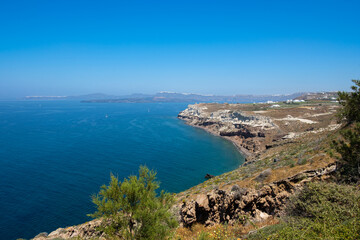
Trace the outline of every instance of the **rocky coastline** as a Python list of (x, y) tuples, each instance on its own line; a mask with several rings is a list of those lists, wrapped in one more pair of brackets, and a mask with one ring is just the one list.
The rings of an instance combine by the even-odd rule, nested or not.
[[(240, 221), (245, 217), (252, 222), (264, 222), (281, 214), (287, 200), (292, 194), (302, 188), (306, 182), (324, 180), (330, 177), (336, 170), (335, 160), (322, 151), (315, 150), (321, 139), (325, 138), (326, 134), (339, 128), (332, 117), (337, 106), (333, 105), (316, 105), (288, 108), (272, 109), (271, 105), (231, 104), (220, 104), (202, 103), (188, 106), (185, 110), (179, 113), (178, 118), (184, 120), (188, 124), (229, 140), (246, 156), (247, 161), (238, 169), (220, 176), (213, 176), (203, 183), (177, 195), (178, 201), (173, 209), (182, 227), (190, 227), (197, 223), (209, 226), (221, 223), (233, 224)], [(103, 234), (95, 229), (102, 221), (97, 219), (83, 224), (64, 228), (60, 228), (48, 234), (42, 233), (36, 236), (34, 240), (79, 238), (84, 239), (104, 239)], [(291, 152), (292, 157), (298, 159), (296, 166), (292, 166), (294, 160), (288, 158), (287, 152)], [(303, 164), (300, 160), (306, 158), (307, 163)], [(307, 158), (306, 151), (310, 152)]]
[(284, 135), (278, 126), (273, 122), (271, 118), (262, 115), (246, 113), (245, 111), (224, 109), (221, 108), (214, 111), (212, 110), (209, 111), (209, 104), (195, 104), (193, 105), (189, 105), (187, 109), (179, 113), (178, 118), (185, 120), (187, 124), (196, 127), (201, 128), (215, 135), (220, 136), (234, 143), (235, 146), (246, 156), (250, 156), (265, 149), (265, 145), (276, 139), (278, 139), (284, 136)]
[(290, 195), (303, 187), (306, 182), (317, 180), (323, 180), (329, 177), (336, 169), (336, 164), (332, 163), (323, 168), (301, 172), (291, 177), (265, 185), (258, 190), (238, 187), (238, 185), (233, 185), (229, 191), (216, 189), (206, 194), (200, 194), (193, 200), (183, 203), (180, 209), (181, 223), (183, 227), (191, 227), (194, 223), (203, 224), (207, 226), (223, 223), (234, 224), (238, 221), (244, 221), (245, 217), (249, 219), (253, 222), (259, 222), (264, 221), (275, 216), (279, 216), (284, 208), (286, 202)]
[[(295, 115), (304, 115), (300, 117), (287, 114), (286, 108), (281, 111), (277, 109), (268, 109), (272, 107), (263, 103), (262, 108), (267, 110), (255, 110), (249, 104), (227, 104), (205, 103), (197, 104), (189, 105), (188, 108), (178, 114), (178, 118), (184, 120), (187, 124), (204, 130), (214, 135), (222, 137), (234, 143), (238, 150), (249, 159), (279, 143), (294, 138), (300, 134), (322, 128), (324, 124), (327, 128), (330, 123), (319, 121), (310, 120), (316, 117), (330, 115), (335, 112), (334, 108), (330, 108), (319, 106), (310, 108), (298, 109)], [(269, 115), (270, 112), (278, 114), (276, 117)], [(337, 128), (338, 127), (335, 123), (329, 127)]]
[[(203, 129), (215, 135), (223, 137), (233, 142), (246, 157), (247, 161), (243, 166), (262, 160), (271, 147), (276, 156), (281, 151), (279, 147), (286, 146), (292, 143), (296, 144), (301, 136), (312, 136), (325, 131), (331, 131), (341, 127), (328, 117), (335, 112), (336, 106), (324, 106), (320, 105), (301, 107), (277, 109), (273, 109), (268, 105), (261, 105), (264, 109), (251, 108), (248, 104), (201, 104), (188, 105), (186, 110), (179, 113), (178, 118), (183, 120), (189, 125)], [(240, 218), (245, 216), (253, 222), (260, 222), (279, 215), (283, 209), (285, 203), (291, 194), (302, 188), (306, 182), (328, 178), (336, 169), (336, 164), (330, 160), (328, 164), (317, 168), (309, 166), (309, 170), (298, 170), (294, 174), (288, 173), (285, 178), (265, 184), (256, 185), (272, 173), (271, 167), (261, 172), (254, 174), (254, 185), (261, 186), (257, 189), (240, 187), (236, 184), (228, 186), (226, 191), (224, 185), (221, 190), (217, 185), (214, 190), (203, 193), (196, 194), (187, 200), (183, 199), (183, 203), (180, 208), (181, 224), (186, 227), (199, 223), (208, 226), (224, 222), (232, 224)], [(273, 165), (280, 159), (273, 158)]]

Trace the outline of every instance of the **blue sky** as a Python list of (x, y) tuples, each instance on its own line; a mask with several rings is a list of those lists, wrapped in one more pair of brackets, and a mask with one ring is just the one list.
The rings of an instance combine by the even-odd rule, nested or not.
[(320, 91), (349, 90), (351, 79), (360, 79), (360, 1), (239, 1), (186, 1), (84, 1), (47, 0), (43, 1), (19, 1), (13, 0), (0, 2), (0, 98), (22, 97), (28, 95), (74, 95), (98, 92), (119, 95), (133, 93), (154, 93), (162, 90), (208, 94), (272, 94), (305, 91)]

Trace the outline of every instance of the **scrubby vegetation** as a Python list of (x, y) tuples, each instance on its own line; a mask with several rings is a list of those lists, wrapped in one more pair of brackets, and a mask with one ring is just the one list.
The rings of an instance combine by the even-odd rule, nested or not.
[(339, 171), (340, 176), (339, 177), (340, 181), (352, 183), (350, 182), (358, 182), (360, 179), (360, 124), (356, 122), (356, 125), (350, 129), (346, 129), (341, 132), (341, 140), (333, 140), (333, 145), (336, 150), (341, 156), (338, 161)]
[[(331, 183), (318, 182), (309, 184), (300, 192), (291, 198), (287, 207), (287, 214), (280, 224), (268, 227), (250, 236), (249, 239), (360, 239), (360, 192), (358, 183), (360, 179), (360, 91), (360, 81), (353, 80), (356, 86), (351, 87), (354, 92), (349, 93), (343, 92), (339, 92), (338, 102), (343, 106), (339, 111), (339, 120), (346, 122), (346, 128), (341, 131), (339, 138), (332, 141), (332, 146), (339, 155), (337, 163), (338, 175), (335, 182)], [(338, 184), (340, 183), (347, 183), (348, 185)]]
[(339, 92), (338, 102), (343, 106), (339, 111), (338, 117), (340, 121), (343, 121), (347, 123), (347, 129), (341, 130), (341, 138), (337, 140), (333, 140), (333, 145), (335, 149), (340, 155), (339, 162), (338, 160), (340, 178), (342, 181), (353, 182), (358, 182), (360, 179), (360, 87), (360, 80), (352, 80), (356, 85), (351, 87), (353, 91), (349, 93), (345, 92)]
[(324, 181), (306, 183), (304, 188), (291, 197), (281, 218), (270, 218), (263, 222), (254, 223), (247, 219), (232, 226), (224, 224), (207, 227), (200, 225), (194, 225), (191, 229), (185, 228), (174, 229), (176, 222), (169, 209), (174, 203), (174, 197), (166, 193), (156, 194), (159, 185), (156, 181), (156, 173), (144, 167), (139, 168), (139, 177), (132, 176), (122, 182), (112, 175), (109, 186), (102, 186), (99, 194), (92, 198), (98, 209), (92, 216), (96, 218), (100, 217), (104, 219), (101, 229), (112, 239), (240, 239), (246, 238), (251, 239), (360, 239), (360, 191), (359, 187), (360, 169), (360, 81), (353, 81), (355, 85), (350, 93), (340, 92), (338, 100), (342, 107), (339, 111), (338, 116), (340, 121), (345, 122), (344, 129), (333, 133), (325, 132), (314, 135), (305, 135), (295, 141), (288, 141), (274, 150), (270, 149), (257, 160), (234, 171), (213, 178), (178, 195), (178, 202), (184, 203), (194, 195), (207, 192), (220, 186), (224, 188), (238, 184), (242, 187), (250, 187), (259, 188), (265, 184), (276, 181), (305, 170), (318, 168), (337, 161), (337, 175)]
[(338, 99), (339, 103), (343, 106), (341, 110), (339, 111), (338, 115), (339, 119), (348, 122), (346, 123), (360, 122), (360, 80), (352, 80), (355, 85), (350, 88), (354, 91), (349, 93), (347, 92), (338, 92)]
[(300, 192), (292, 197), (289, 202), (287, 209), (287, 217), (278, 225), (267, 227), (249, 236), (249, 239), (358, 239), (360, 236), (360, 190), (354, 186), (348, 185), (342, 185), (335, 183), (314, 182), (309, 184)]
[(142, 165), (139, 171), (139, 177), (135, 176), (131, 176), (120, 183), (117, 177), (111, 175), (111, 180), (109, 186), (103, 185), (98, 195), (92, 197), (94, 203), (97, 207), (97, 211), (89, 216), (96, 218), (101, 217), (105, 220), (99, 230), (105, 232), (110, 239), (166, 239), (172, 231), (170, 230), (178, 224), (169, 210), (174, 202), (174, 197), (168, 193), (161, 192), (160, 196), (157, 196), (156, 191), (159, 187), (159, 183), (156, 180), (156, 172), (150, 170)]
[[(342, 105), (338, 112), (339, 121), (345, 123), (343, 129), (330, 134), (326, 133), (314, 136), (315, 137), (305, 136), (304, 141), (300, 141), (294, 144), (287, 144), (285, 151), (278, 151), (274, 154), (263, 155), (262, 159), (240, 169), (220, 176), (205, 182), (201, 187), (213, 187), (218, 184), (230, 185), (240, 180), (240, 185), (248, 186), (274, 181), (274, 175), (280, 176), (283, 168), (287, 171), (298, 171), (305, 168), (301, 165), (317, 164), (323, 161), (330, 161), (335, 158), (337, 163), (337, 175), (325, 181), (308, 183), (303, 189), (290, 198), (283, 216), (264, 224), (269, 226), (263, 228), (250, 222), (245, 225), (231, 226), (221, 225), (216, 227), (227, 233), (227, 237), (222, 239), (339, 239), (360, 239), (360, 191), (359, 187), (360, 171), (360, 81), (352, 81), (357, 85), (352, 87), (353, 93), (339, 92), (338, 102)], [(203, 229), (198, 231), (183, 233), (183, 239), (217, 239), (218, 235), (214, 235), (211, 229)], [(271, 168), (273, 173), (264, 175)]]

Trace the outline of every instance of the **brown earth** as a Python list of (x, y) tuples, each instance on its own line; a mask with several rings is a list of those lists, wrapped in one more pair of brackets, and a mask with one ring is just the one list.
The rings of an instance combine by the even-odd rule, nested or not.
[[(192, 229), (196, 229), (199, 224), (213, 230), (219, 223), (240, 224), (247, 219), (257, 226), (261, 226), (277, 223), (276, 217), (281, 213), (290, 195), (302, 187), (308, 181), (323, 180), (329, 177), (336, 170), (335, 157), (328, 144), (334, 137), (340, 126), (336, 124), (335, 112), (339, 105), (329, 102), (317, 102), (313, 103), (306, 103), (296, 106), (283, 104), (273, 109), (271, 104), (204, 104), (190, 105), (191, 111), (184, 111), (179, 114), (179, 118), (183, 119), (189, 124), (225, 138), (233, 142), (242, 152), (247, 154), (247, 162), (235, 170), (210, 179), (181, 193), (177, 194), (177, 203), (173, 209), (178, 216), (181, 227), (176, 230), (177, 235), (181, 240), (184, 233), (191, 235)], [(100, 224), (100, 220), (95, 220), (76, 226), (65, 228), (60, 228), (48, 235), (44, 233), (39, 235), (33, 239), (60, 239), (79, 238), (83, 239), (102, 238), (102, 234), (94, 229)], [(251, 230), (247, 224), (243, 228), (244, 234)]]
[[(203, 128), (213, 133), (224, 137), (232, 141), (241, 148), (245, 148), (248, 154), (247, 162), (234, 171), (222, 174), (177, 195), (182, 225), (186, 227), (201, 223), (208, 226), (224, 223), (234, 224), (240, 218), (246, 216), (250, 221), (264, 223), (280, 214), (289, 196), (295, 191), (302, 188), (303, 184), (309, 181), (320, 180), (327, 178), (336, 170), (335, 157), (328, 144), (341, 126), (336, 122), (335, 113), (339, 105), (332, 103), (321, 103), (317, 102), (312, 104), (307, 103), (296, 107), (285, 105), (275, 109), (265, 104), (261, 105), (227, 104), (197, 104), (194, 111), (183, 112), (179, 114), (179, 118), (183, 119), (190, 125)], [(238, 119), (229, 117), (229, 112), (239, 112), (245, 116), (259, 116), (268, 118), (268, 120), (263, 122), (265, 127), (261, 126), (261, 121), (251, 123), (241, 124), (241, 131), (231, 125), (239, 123)], [(226, 125), (226, 131), (234, 133), (226, 136), (222, 133)], [(235, 197), (233, 192), (234, 188), (241, 190)], [(273, 127), (266, 128), (269, 119)], [(253, 149), (248, 147), (250, 143), (254, 145)], [(245, 133), (252, 133), (249, 137)]]
[(281, 142), (285, 139), (291, 139), (301, 134), (317, 131), (325, 131), (329, 128), (335, 129), (339, 127), (336, 123), (335, 113), (338, 106), (337, 104), (325, 103), (304, 104), (299, 106), (287, 105), (272, 109), (270, 104), (230, 104), (200, 103), (202, 104), (189, 105), (188, 109), (180, 113), (178, 117), (184, 120), (190, 125), (202, 128), (216, 135), (222, 136), (233, 142), (245, 155), (250, 156), (265, 150)]

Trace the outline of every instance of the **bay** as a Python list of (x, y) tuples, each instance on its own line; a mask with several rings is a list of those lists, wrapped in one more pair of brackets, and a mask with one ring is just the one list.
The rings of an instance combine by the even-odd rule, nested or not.
[(0, 103), (0, 211), (2, 215), (0, 219), (0, 239), (30, 238), (41, 232), (49, 232), (58, 228), (82, 223), (91, 220), (85, 215), (95, 210), (91, 200), (91, 195), (98, 192), (101, 185), (108, 184), (111, 172), (122, 179), (132, 174), (136, 174), (140, 165), (145, 165), (157, 171), (162, 190), (176, 193), (187, 189), (203, 181), (206, 173), (217, 175), (234, 169), (244, 162), (244, 158), (230, 142), (199, 129), (187, 125), (176, 117), (179, 112), (187, 107), (187, 103), (82, 103), (75, 101), (10, 101)]

